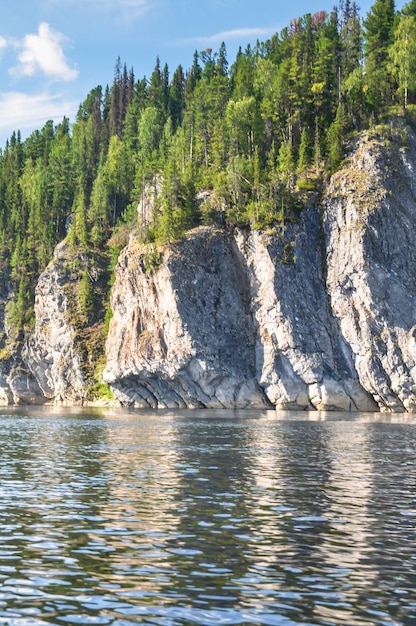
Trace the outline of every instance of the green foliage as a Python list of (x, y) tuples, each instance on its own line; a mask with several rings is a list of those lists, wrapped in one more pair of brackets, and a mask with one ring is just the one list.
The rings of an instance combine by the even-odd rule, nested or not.
[(329, 146), (328, 155), (329, 166), (332, 171), (335, 171), (339, 166), (344, 158), (345, 150), (345, 139), (347, 128), (347, 116), (344, 107), (341, 103), (337, 109), (337, 113), (335, 118), (328, 130), (328, 142)]
[(389, 74), (387, 70), (389, 52), (389, 48), (393, 42), (395, 19), (395, 11), (394, 0), (376, 0), (364, 21), (365, 53), (366, 85), (366, 101), (371, 112), (378, 114), (384, 105), (389, 103), (392, 87)]
[(163, 260), (163, 255), (160, 250), (158, 250), (156, 246), (152, 243), (151, 244), (147, 244), (146, 249), (143, 255), (143, 264), (146, 272), (150, 272), (158, 269), (161, 264)]
[(86, 390), (88, 400), (95, 401), (110, 401), (114, 400), (114, 396), (108, 384), (101, 381), (97, 381)]
[(397, 80), (397, 88), (405, 110), (408, 105), (409, 95), (409, 91), (416, 89), (416, 16), (410, 15), (401, 19), (396, 30), (394, 41), (389, 50), (390, 63), (388, 66), (391, 73)]
[(282, 263), (286, 265), (294, 265), (296, 262), (295, 249), (294, 242), (285, 241), (283, 244), (282, 257)]
[(78, 246), (85, 250), (87, 244), (88, 238), (86, 214), (85, 195), (81, 186), (79, 193), (74, 202), (74, 209), (73, 218), (69, 233), (69, 240), (70, 244), (74, 249)]
[(11, 327), (17, 336), (22, 331), (26, 330), (32, 319), (32, 299), (33, 295), (30, 287), (28, 278), (25, 276), (21, 276), (18, 282), (17, 292), (14, 299), (9, 304), (7, 312), (8, 314), (8, 321)]
[(305, 178), (302, 178), (297, 180), (297, 187), (299, 191), (303, 191), (310, 192), (316, 190), (317, 184), (315, 180), (313, 180)]
[(89, 273), (87, 268), (85, 268), (82, 273), (79, 285), (79, 303), (81, 314), (88, 319), (93, 311), (94, 307), (94, 295), (90, 277)]

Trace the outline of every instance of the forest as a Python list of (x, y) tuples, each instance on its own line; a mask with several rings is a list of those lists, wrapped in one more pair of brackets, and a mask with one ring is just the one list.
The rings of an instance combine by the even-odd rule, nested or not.
[[(81, 105), (72, 124), (65, 118), (57, 126), (51, 121), (22, 141), (19, 132), (14, 132), (0, 153), (0, 266), (3, 292), (8, 300), (8, 322), (18, 336), (32, 326), (35, 281), (50, 261), (56, 244), (66, 238), (69, 248), (100, 259), (109, 273), (118, 253), (133, 231), (150, 248), (155, 263), (157, 247), (177, 240), (196, 225), (218, 223), (225, 227), (278, 228), (297, 218), (304, 205), (319, 194), (326, 177), (341, 165), (352, 137), (361, 130), (381, 123), (391, 114), (410, 116), (416, 105), (416, 0), (412, 0), (398, 11), (393, 0), (377, 0), (363, 19), (356, 3), (343, 0), (330, 13), (323, 11), (296, 19), (269, 40), (239, 50), (232, 64), (227, 58), (226, 46), (195, 52), (188, 69), (178, 66), (173, 72), (157, 58), (151, 77), (137, 80), (132, 69), (117, 59), (112, 84), (93, 88)], [(80, 267), (80, 306), (86, 318), (92, 314), (94, 298), (91, 275), (87, 267)], [(149, 214), (136, 210), (145, 194), (153, 193), (154, 210)]]

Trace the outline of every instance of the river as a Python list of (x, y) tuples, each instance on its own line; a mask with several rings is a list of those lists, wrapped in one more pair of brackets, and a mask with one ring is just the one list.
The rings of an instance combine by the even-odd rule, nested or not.
[(2, 409), (0, 414), (0, 623), (7, 626), (88, 625), (130, 626), (136, 624), (187, 625), (195, 624), (336, 625), (416, 625), (416, 415), (277, 413), (273, 411), (159, 411), (35, 408)]

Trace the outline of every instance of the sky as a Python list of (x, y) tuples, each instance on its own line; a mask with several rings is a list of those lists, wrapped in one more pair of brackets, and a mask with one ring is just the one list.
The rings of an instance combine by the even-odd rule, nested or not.
[[(65, 115), (73, 122), (79, 105), (94, 87), (111, 85), (117, 58), (134, 70), (136, 79), (151, 76), (158, 55), (162, 66), (167, 63), (171, 77), (179, 63), (186, 70), (191, 66), (194, 52), (211, 48), (216, 52), (223, 40), (226, 44), (228, 61), (232, 64), (239, 46), (266, 40), (275, 32), (280, 32), (293, 18), (321, 10), (330, 11), (337, 2), (333, 0), (147, 0), (7, 0), (3, 0), (0, 25), (0, 148), (4, 147), (7, 138), (19, 129), (23, 140), (51, 118), (57, 125)], [(375, 1), (363, 0), (359, 3), (362, 18), (366, 15)]]

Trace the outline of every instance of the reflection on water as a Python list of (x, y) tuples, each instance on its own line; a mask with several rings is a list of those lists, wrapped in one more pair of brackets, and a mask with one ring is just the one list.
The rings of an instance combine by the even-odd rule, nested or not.
[(40, 409), (0, 412), (0, 626), (32, 626), (78, 624), (109, 624), (116, 626), (139, 624), (220, 624), (410, 625), (416, 623), (416, 473), (415, 469), (416, 421), (410, 416), (277, 413), (271, 412), (186, 411), (176, 412)]

